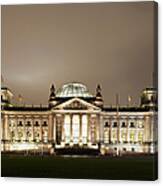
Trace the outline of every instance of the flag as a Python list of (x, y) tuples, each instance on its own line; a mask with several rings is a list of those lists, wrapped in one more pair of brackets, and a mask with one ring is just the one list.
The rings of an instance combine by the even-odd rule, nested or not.
[(128, 96), (128, 106), (130, 106), (132, 99), (132, 98), (129, 94)]

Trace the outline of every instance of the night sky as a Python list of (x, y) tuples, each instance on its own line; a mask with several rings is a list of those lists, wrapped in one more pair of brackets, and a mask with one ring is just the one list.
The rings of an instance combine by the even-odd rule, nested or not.
[(4, 81), (3, 84), (9, 87), (15, 95), (15, 100), (20, 93), (24, 98), (24, 102), (30, 104), (47, 104), (49, 95), (49, 88), (53, 82), (57, 88), (68, 82), (81, 82), (86, 85), (93, 95), (97, 84), (101, 84), (105, 105), (115, 104), (115, 94), (119, 92), (121, 104), (127, 104), (127, 95), (132, 96), (132, 103), (139, 103), (139, 97), (142, 89), (152, 86), (152, 79), (154, 56), (153, 44), (154, 40), (154, 15), (152, 2), (140, 3), (114, 3), (92, 4), (80, 4), (40, 5), (2, 6), (2, 73)]

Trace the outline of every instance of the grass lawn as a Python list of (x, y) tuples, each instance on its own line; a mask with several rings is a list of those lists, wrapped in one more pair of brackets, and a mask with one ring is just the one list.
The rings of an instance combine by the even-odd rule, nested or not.
[(58, 178), (62, 178), (95, 179), (117, 179), (122, 180), (120, 179), (137, 180), (153, 180), (157, 179), (157, 173), (155, 163), (154, 165), (155, 160), (154, 156), (130, 157), (74, 157), (52, 156), (34, 156), (12, 155), (1, 155), (1, 166), (2, 170), (1, 173), (3, 177), (39, 177)]

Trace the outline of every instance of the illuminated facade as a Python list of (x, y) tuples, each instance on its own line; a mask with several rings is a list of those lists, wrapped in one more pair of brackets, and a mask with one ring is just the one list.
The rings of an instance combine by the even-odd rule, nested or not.
[(104, 155), (108, 154), (113, 155), (136, 154), (142, 154), (140, 153), (151, 154), (157, 152), (157, 91), (152, 88), (145, 89), (142, 93), (140, 106), (134, 107), (130, 105), (123, 107), (118, 104), (115, 106), (105, 107), (103, 100), (100, 86), (98, 85), (96, 89), (96, 96), (90, 94), (86, 86), (80, 83), (68, 83), (56, 91), (53, 85), (50, 90), (49, 103), (48, 107), (40, 106), (15, 105), (11, 103), (12, 95), (11, 91), (7, 88), (1, 88), (1, 95), (2, 108), (1, 113), (1, 148), (2, 152), (6, 152), (45, 153), (55, 154), (60, 153), (95, 153)]

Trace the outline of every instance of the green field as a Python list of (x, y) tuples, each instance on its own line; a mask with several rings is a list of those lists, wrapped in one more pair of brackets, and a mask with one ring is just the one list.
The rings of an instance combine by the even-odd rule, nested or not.
[(2, 169), (1, 173), (3, 177), (39, 177), (58, 178), (62, 178), (95, 179), (117, 179), (122, 180), (120, 179), (137, 180), (153, 180), (157, 179), (157, 174), (156, 167), (154, 163), (156, 158), (152, 156), (132, 157), (74, 157), (52, 156), (34, 156), (12, 155), (1, 155), (1, 165)]

